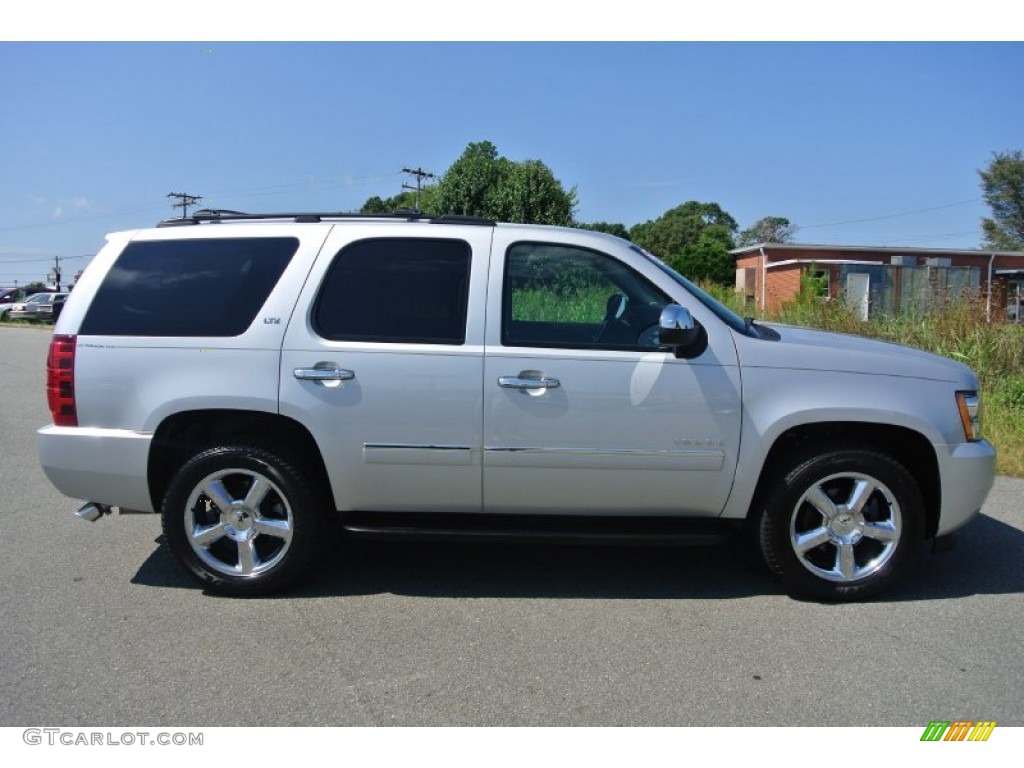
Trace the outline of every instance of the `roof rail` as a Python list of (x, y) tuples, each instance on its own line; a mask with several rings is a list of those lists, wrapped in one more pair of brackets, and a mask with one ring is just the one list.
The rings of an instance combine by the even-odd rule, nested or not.
[(418, 221), (439, 224), (458, 224), (488, 226), (495, 226), (494, 220), (473, 216), (450, 214), (435, 216), (410, 209), (400, 209), (392, 213), (371, 214), (354, 212), (300, 212), (278, 213), (247, 213), (223, 209), (201, 209), (186, 217), (162, 220), (156, 226), (161, 227), (184, 226), (231, 221), (289, 220), (299, 223), (316, 223), (326, 220), (344, 220), (348, 219), (365, 220)]

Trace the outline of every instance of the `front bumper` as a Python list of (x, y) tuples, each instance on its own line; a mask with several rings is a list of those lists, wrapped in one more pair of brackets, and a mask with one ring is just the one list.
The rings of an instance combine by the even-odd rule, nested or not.
[(950, 450), (940, 469), (942, 481), (942, 503), (937, 536), (944, 536), (960, 528), (979, 512), (994, 482), (996, 465), (996, 453), (991, 443), (983, 441), (949, 446)]

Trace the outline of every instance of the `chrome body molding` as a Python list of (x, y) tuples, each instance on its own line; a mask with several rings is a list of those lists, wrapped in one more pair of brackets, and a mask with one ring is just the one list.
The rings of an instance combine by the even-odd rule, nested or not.
[(363, 443), (363, 461), (368, 464), (404, 464), (446, 466), (472, 466), (474, 462), (471, 446), (454, 445), (405, 444)]

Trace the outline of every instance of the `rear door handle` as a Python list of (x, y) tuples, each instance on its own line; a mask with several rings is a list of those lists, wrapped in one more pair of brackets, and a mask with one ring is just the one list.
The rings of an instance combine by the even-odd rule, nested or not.
[(348, 381), (355, 378), (355, 374), (352, 370), (343, 369), (332, 363), (317, 363), (313, 368), (295, 368), (292, 373), (296, 379), (305, 380), (310, 380), (320, 382), (335, 382)]
[(516, 376), (502, 376), (498, 378), (499, 387), (523, 390), (543, 390), (556, 388), (560, 387), (560, 380), (544, 376), (538, 376), (524, 375), (530, 372), (523, 372)]

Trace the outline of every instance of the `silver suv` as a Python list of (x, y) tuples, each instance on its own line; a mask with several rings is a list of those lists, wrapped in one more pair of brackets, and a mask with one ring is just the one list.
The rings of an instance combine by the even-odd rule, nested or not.
[(963, 364), (904, 347), (742, 319), (636, 245), (602, 233), (451, 217), (203, 212), (153, 228), (113, 234), (80, 279), (55, 328), (47, 365), (47, 392), (54, 423), (39, 430), (38, 449), (47, 476), (62, 493), (88, 502), (77, 514), (94, 520), (112, 508), (162, 513), (166, 541), (177, 558), (209, 589), (237, 595), (264, 594), (290, 585), (318, 558), (327, 522), (337, 519), (350, 535), (704, 542), (745, 531), (794, 594), (845, 601), (877, 593), (900, 575), (927, 538), (943, 542), (979, 510), (993, 482), (995, 451), (981, 436), (977, 377)]

